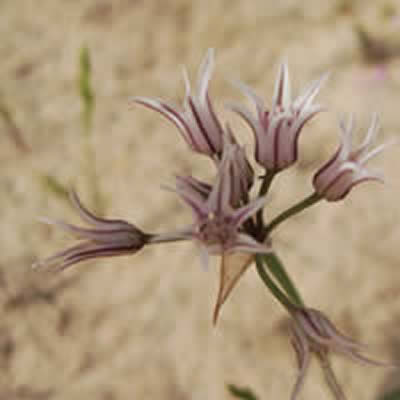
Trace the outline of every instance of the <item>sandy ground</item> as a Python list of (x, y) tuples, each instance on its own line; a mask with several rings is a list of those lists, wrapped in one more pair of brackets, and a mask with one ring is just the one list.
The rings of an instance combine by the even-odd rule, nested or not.
[[(176, 172), (209, 175), (209, 165), (192, 156), (175, 130), (159, 116), (143, 109), (126, 106), (131, 95), (161, 96), (179, 101), (183, 93), (180, 65), (186, 65), (193, 76), (208, 47), (216, 48), (217, 66), (211, 89), (223, 118), (228, 118), (250, 143), (250, 134), (241, 122), (222, 110), (225, 99), (243, 100), (226, 80), (236, 77), (256, 87), (266, 99), (270, 99), (277, 63), (287, 56), (296, 89), (328, 69), (333, 73), (319, 100), (331, 110), (317, 118), (302, 135), (299, 167), (284, 174), (276, 183), (268, 213), (272, 216), (311, 191), (311, 174), (332, 152), (337, 142), (337, 120), (341, 114), (355, 111), (361, 129), (368, 127), (372, 111), (381, 112), (383, 140), (400, 134), (400, 57), (387, 60), (384, 71), (363, 61), (353, 26), (358, 22), (400, 43), (398, 19), (390, 16), (390, 1), (227, 1), (209, 2), (178, 0), (93, 0), (71, 1), (49, 0), (0, 0), (0, 94), (31, 151), (21, 151), (9, 137), (10, 125), (0, 119), (0, 217), (0, 399), (120, 400), (127, 399), (229, 399), (226, 383), (251, 386), (261, 399), (287, 399), (295, 376), (295, 363), (285, 327), (285, 313), (263, 287), (253, 269), (248, 271), (223, 309), (218, 328), (212, 328), (211, 315), (217, 289), (217, 270), (203, 271), (190, 243), (149, 249), (132, 257), (93, 262), (57, 275), (35, 272), (29, 268), (32, 262), (61, 248), (70, 241), (59, 232), (38, 223), (35, 217), (44, 215), (75, 221), (72, 208), (43, 181), (49, 175), (66, 187), (73, 185), (88, 204), (96, 184), (103, 198), (105, 215), (128, 219), (150, 231), (174, 229), (189, 221), (190, 216), (173, 195), (160, 189)], [(372, 352), (383, 358), (400, 357), (399, 193), (399, 150), (396, 146), (373, 162), (387, 177), (386, 185), (369, 184), (358, 188), (341, 204), (321, 204), (292, 220), (275, 233), (274, 244), (311, 306), (324, 310), (344, 331), (371, 345)], [(374, 399), (388, 386), (400, 380), (398, 375), (335, 358), (335, 368), (350, 399)], [(96, 101), (93, 134), (90, 139), (96, 162), (87, 163), (86, 140), (82, 132), (77, 80), (79, 50), (86, 44), (91, 50)], [(302, 398), (330, 399), (315, 362)], [(95, 165), (96, 181), (88, 171)]]

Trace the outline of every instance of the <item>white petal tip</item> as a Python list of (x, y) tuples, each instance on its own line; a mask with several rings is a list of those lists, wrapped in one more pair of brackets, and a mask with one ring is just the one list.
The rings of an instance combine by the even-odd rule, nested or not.
[(39, 222), (48, 225), (56, 225), (57, 223), (58, 222), (47, 217), (41, 216), (39, 216), (34, 219)]
[(36, 270), (34, 269), (39, 269), (41, 267), (41, 263), (38, 261), (36, 262), (35, 262), (31, 265), (31, 269)]

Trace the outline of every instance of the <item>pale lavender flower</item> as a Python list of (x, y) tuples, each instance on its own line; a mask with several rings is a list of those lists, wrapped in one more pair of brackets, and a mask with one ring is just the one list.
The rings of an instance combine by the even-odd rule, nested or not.
[(70, 194), (71, 201), (83, 221), (87, 223), (90, 227), (79, 227), (62, 221), (49, 219), (42, 219), (46, 224), (54, 225), (78, 238), (81, 241), (77, 244), (46, 259), (40, 260), (32, 266), (36, 268), (41, 267), (49, 268), (54, 266), (56, 270), (62, 270), (70, 266), (89, 259), (118, 256), (137, 253), (153, 236), (143, 232), (135, 226), (122, 220), (116, 219), (106, 219), (98, 217), (83, 206), (76, 193), (72, 191)]
[(297, 379), (291, 395), (291, 400), (296, 400), (302, 388), (310, 364), (312, 352), (319, 358), (327, 383), (335, 396), (336, 400), (345, 400), (346, 398), (342, 389), (338, 382), (331, 366), (329, 356), (331, 352), (338, 353), (358, 362), (369, 365), (391, 367), (396, 367), (394, 363), (378, 361), (369, 358), (361, 353), (366, 346), (362, 345), (340, 332), (328, 318), (320, 311), (310, 308), (296, 308), (292, 314), (294, 319), (292, 327), (292, 344), (296, 353), (299, 371)]
[(313, 178), (313, 185), (317, 193), (322, 197), (329, 201), (337, 201), (343, 199), (350, 191), (353, 187), (362, 182), (367, 181), (384, 181), (381, 175), (366, 168), (366, 163), (372, 158), (382, 151), (389, 143), (383, 144), (371, 149), (372, 142), (373, 142), (379, 129), (379, 120), (377, 114), (373, 114), (372, 122), (362, 143), (355, 149), (353, 149), (352, 138), (354, 127), (354, 119), (352, 116), (346, 125), (344, 121), (341, 121), (340, 126), (342, 136), (340, 145), (334, 156), (323, 165), (316, 173)]
[[(243, 224), (259, 210), (263, 207), (266, 201), (265, 197), (259, 198), (238, 208), (234, 208), (232, 201), (232, 195), (235, 184), (234, 180), (239, 178), (231, 172), (236, 161), (235, 157), (237, 156), (235, 145), (224, 151), (224, 156), (219, 164), (217, 178), (215, 184), (210, 188), (205, 184), (190, 177), (178, 177), (175, 190), (185, 204), (191, 208), (194, 216), (194, 224), (172, 236), (183, 239), (193, 239), (210, 254), (218, 254), (236, 252), (264, 253), (271, 250), (268, 246), (257, 241), (243, 228)], [(166, 241), (168, 237), (160, 235), (161, 240)]]
[(199, 70), (197, 86), (197, 93), (193, 94), (186, 70), (184, 70), (184, 77), (186, 89), (186, 93), (182, 109), (165, 101), (143, 97), (134, 97), (132, 101), (159, 112), (174, 124), (179, 130), (186, 142), (193, 151), (209, 156), (216, 159), (221, 157), (223, 146), (223, 128), (217, 117), (209, 96), (209, 84), (214, 66), (214, 52), (210, 48)]
[(257, 162), (269, 171), (278, 172), (294, 164), (298, 157), (298, 141), (300, 133), (307, 122), (323, 108), (312, 103), (327, 78), (327, 74), (310, 84), (302, 94), (292, 102), (288, 67), (284, 62), (280, 67), (275, 87), (271, 109), (268, 110), (263, 101), (252, 89), (241, 83), (236, 84), (242, 91), (256, 106), (256, 115), (252, 114), (247, 108), (241, 105), (230, 105), (229, 107), (243, 118), (251, 128), (255, 137), (255, 158)]

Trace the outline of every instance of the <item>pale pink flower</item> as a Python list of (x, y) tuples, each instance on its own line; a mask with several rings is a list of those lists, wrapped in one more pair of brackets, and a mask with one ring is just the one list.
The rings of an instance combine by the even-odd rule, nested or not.
[(83, 206), (76, 193), (72, 191), (70, 197), (72, 203), (82, 220), (87, 223), (90, 227), (80, 227), (58, 220), (46, 219), (42, 219), (43, 222), (57, 227), (66, 232), (71, 234), (79, 239), (79, 243), (46, 259), (40, 260), (33, 265), (34, 268), (44, 267), (45, 268), (55, 267), (56, 270), (62, 270), (70, 266), (89, 259), (98, 258), (110, 257), (133, 254), (139, 251), (153, 236), (143, 232), (135, 226), (125, 221), (117, 219), (109, 219), (101, 218), (95, 215)]
[(169, 235), (182, 239), (193, 239), (210, 254), (219, 254), (240, 251), (255, 253), (264, 253), (270, 251), (269, 247), (253, 238), (244, 228), (243, 224), (265, 205), (266, 199), (262, 197), (237, 208), (232, 203), (232, 197), (234, 186), (241, 177), (235, 173), (234, 165), (237, 161), (236, 157), (241, 154), (236, 152), (236, 145), (231, 144), (224, 152), (223, 158), (219, 164), (216, 182), (211, 188), (206, 184), (191, 177), (178, 177), (175, 190), (185, 204), (191, 208), (194, 216), (194, 221), (193, 225), (174, 234), (159, 235), (155, 240), (167, 241)]
[(236, 84), (242, 91), (254, 104), (256, 108), (256, 115), (252, 114), (247, 108), (241, 105), (228, 105), (231, 109), (237, 113), (246, 121), (253, 131), (255, 139), (255, 158), (257, 162), (269, 171), (278, 172), (294, 164), (298, 157), (298, 141), (300, 133), (307, 122), (315, 115), (322, 110), (321, 106), (312, 103), (327, 77), (327, 73), (319, 79), (311, 83), (302, 94), (292, 102), (288, 66), (284, 62), (280, 67), (276, 84), (271, 108), (267, 109), (262, 99), (249, 87), (241, 83)]
[(373, 142), (379, 129), (379, 120), (377, 114), (374, 113), (371, 124), (361, 145), (354, 149), (352, 144), (354, 125), (354, 117), (350, 118), (347, 124), (342, 120), (340, 126), (342, 136), (340, 145), (334, 156), (323, 165), (315, 174), (313, 178), (313, 185), (317, 193), (322, 197), (329, 201), (337, 201), (343, 199), (350, 191), (353, 187), (362, 182), (367, 181), (383, 181), (382, 177), (379, 173), (371, 171), (365, 167), (367, 162), (383, 150), (389, 143), (382, 144), (374, 148), (370, 148)]
[(292, 314), (293, 318), (292, 333), (292, 344), (296, 353), (299, 371), (297, 379), (291, 396), (291, 400), (296, 400), (304, 383), (313, 352), (319, 359), (328, 385), (337, 400), (345, 400), (345, 396), (341, 387), (337, 380), (330, 363), (329, 357), (331, 352), (339, 354), (361, 363), (369, 365), (391, 367), (397, 367), (394, 363), (378, 361), (369, 358), (361, 353), (367, 347), (362, 345), (340, 332), (330, 320), (320, 311), (310, 308), (296, 308)]
[(174, 124), (179, 130), (186, 142), (193, 151), (209, 156), (216, 159), (221, 157), (223, 146), (223, 128), (217, 117), (209, 96), (209, 84), (214, 66), (214, 52), (210, 48), (199, 70), (197, 86), (197, 93), (194, 95), (185, 69), (184, 73), (184, 77), (186, 89), (186, 93), (182, 109), (163, 100), (141, 97), (134, 97), (132, 101), (159, 112)]

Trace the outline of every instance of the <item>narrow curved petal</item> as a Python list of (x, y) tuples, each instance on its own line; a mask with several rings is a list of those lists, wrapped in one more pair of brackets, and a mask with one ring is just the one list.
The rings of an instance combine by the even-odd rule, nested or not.
[(230, 159), (224, 157), (220, 165), (216, 182), (213, 187), (207, 200), (207, 205), (210, 212), (217, 213), (223, 213), (231, 210), (230, 202), (232, 190), (232, 183), (229, 174)]
[(205, 102), (207, 96), (208, 88), (214, 68), (215, 63), (214, 58), (215, 53), (214, 49), (210, 48), (207, 52), (206, 56), (199, 69), (197, 87), (197, 91), (199, 99), (203, 102)]
[(255, 91), (253, 91), (251, 87), (240, 81), (236, 80), (231, 80), (232, 85), (236, 87), (254, 103), (259, 114), (263, 113), (265, 109), (265, 105), (263, 100), (260, 96), (259, 97)]
[(324, 375), (326, 381), (333, 394), (334, 395), (336, 400), (347, 400), (347, 398), (344, 393), (342, 388), (338, 381), (331, 365), (330, 361), (326, 355), (322, 355), (320, 358), (320, 362)]
[(194, 135), (193, 130), (188, 124), (183, 116), (181, 111), (178, 111), (177, 107), (171, 105), (161, 100), (142, 97), (137, 96), (132, 98), (131, 102), (137, 103), (160, 113), (177, 127), (185, 141), (186, 141), (191, 148), (195, 148), (196, 144)]
[(106, 229), (110, 229), (112, 230), (118, 227), (124, 228), (126, 226), (126, 222), (122, 220), (116, 219), (109, 219), (101, 218), (97, 216), (93, 213), (86, 207), (83, 204), (74, 190), (70, 190), (69, 195), (70, 200), (72, 204), (78, 213), (82, 220), (93, 226), (97, 228)]
[(245, 221), (255, 214), (261, 209), (265, 206), (268, 201), (268, 200), (267, 196), (263, 196), (254, 200), (246, 205), (241, 207), (233, 212), (233, 214), (234, 224), (237, 226), (241, 226), (243, 223)]
[(360, 146), (357, 150), (358, 153), (362, 154), (366, 152), (368, 148), (373, 142), (375, 139), (380, 128), (380, 124), (379, 115), (375, 112), (374, 112), (372, 117), (372, 121), (364, 139)]
[(275, 108), (280, 107), (284, 108), (289, 106), (291, 102), (291, 94), (288, 64), (285, 62), (280, 65), (277, 79), (274, 90), (273, 101), (273, 106), (272, 111), (274, 112)]
[(304, 110), (309, 108), (321, 89), (328, 79), (330, 74), (331, 73), (327, 72), (322, 75), (319, 79), (314, 80), (294, 102), (293, 104), (294, 108), (300, 112)]

